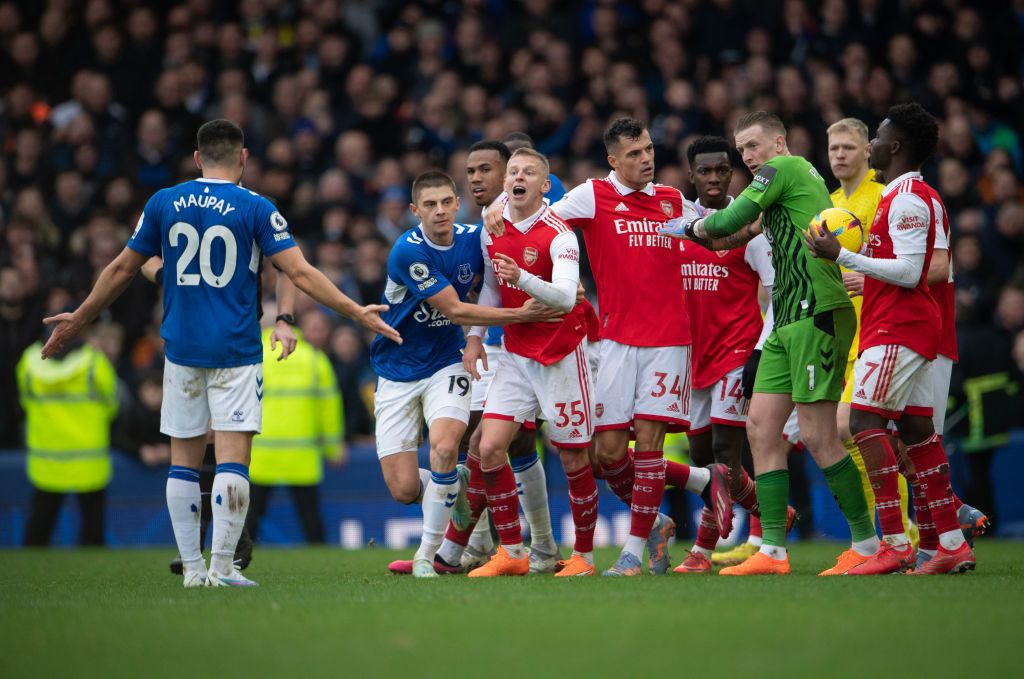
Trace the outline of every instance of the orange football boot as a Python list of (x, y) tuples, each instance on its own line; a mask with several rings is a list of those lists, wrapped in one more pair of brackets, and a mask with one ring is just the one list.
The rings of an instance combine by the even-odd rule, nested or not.
[(837, 559), (836, 565), (819, 573), (819, 576), (824, 576), (845, 575), (851, 569), (869, 560), (869, 557), (861, 555), (851, 548), (841, 553)]
[(487, 563), (469, 572), (468, 577), (472, 578), (483, 577), (514, 576), (522, 576), (529, 573), (529, 558), (525, 552), (520, 558), (513, 558), (503, 546), (499, 546), (496, 552)]
[(724, 568), (720, 571), (720, 575), (729, 576), (768, 575), (788, 575), (790, 571), (788, 555), (782, 559), (775, 559), (759, 551), (738, 565)]
[(558, 561), (557, 570), (555, 577), (568, 577), (591, 576), (595, 575), (595, 568), (593, 564), (587, 562), (585, 558), (580, 554), (574, 552), (568, 560)]

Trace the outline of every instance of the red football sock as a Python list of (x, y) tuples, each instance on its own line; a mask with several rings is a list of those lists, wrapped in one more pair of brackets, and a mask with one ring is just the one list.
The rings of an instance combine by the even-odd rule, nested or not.
[(632, 491), (630, 536), (647, 538), (654, 525), (663, 497), (666, 480), (663, 451), (635, 451), (634, 456), (634, 482)]
[(889, 433), (883, 429), (872, 429), (857, 433), (854, 438), (863, 459), (875, 496), (875, 503), (878, 513), (879, 522), (883, 536), (904, 535), (899, 494), (899, 470), (895, 454), (889, 442)]
[(480, 459), (472, 456), (467, 456), (466, 466), (470, 471), (470, 479), (467, 491), (467, 499), (471, 509), (471, 522), (464, 530), (460, 531), (450, 522), (444, 537), (456, 544), (465, 547), (483, 511), (487, 506), (486, 491), (484, 487), (483, 474), (480, 469)]
[(741, 468), (741, 489), (732, 497), (733, 501), (741, 506), (749, 512), (754, 511), (757, 505), (756, 485), (754, 481), (749, 475), (746, 470)]
[(749, 518), (749, 536), (752, 537), (761, 538), (762, 534), (760, 518), (758, 515), (751, 514)]
[(906, 446), (897, 439), (892, 439), (896, 446), (897, 460), (900, 471), (906, 479), (911, 490), (911, 494), (915, 515), (915, 520), (919, 530), (919, 549), (937, 550), (939, 545), (938, 536), (927, 505), (927, 501), (913, 465), (910, 461), (906, 451)]
[(609, 489), (621, 500), (627, 504), (631, 504), (632, 492), (634, 481), (634, 460), (628, 455), (612, 466), (601, 466), (603, 476)]
[(719, 538), (719, 532), (714, 513), (706, 507), (702, 511), (695, 545), (700, 548), (712, 551), (715, 549)]
[(665, 460), (665, 481), (666, 485), (671, 485), (677, 488), (685, 488), (687, 482), (690, 476), (690, 466), (670, 460)]
[(514, 475), (511, 468), (506, 460), (500, 467), (490, 470), (482, 470), (486, 492), (486, 499), (492, 515), (502, 545), (516, 545), (522, 543), (521, 525), (519, 518), (519, 509), (518, 492)]
[(915, 468), (919, 483), (922, 488), (936, 532), (940, 535), (960, 528), (953, 500), (953, 494), (950, 486), (948, 460), (940, 441), (934, 435), (926, 441), (907, 447), (908, 455)]
[(569, 484), (569, 496), (571, 511), (575, 528), (575, 540), (574, 551), (582, 553), (593, 552), (594, 533), (597, 521), (598, 493), (596, 483), (589, 465), (585, 466), (567, 476)]

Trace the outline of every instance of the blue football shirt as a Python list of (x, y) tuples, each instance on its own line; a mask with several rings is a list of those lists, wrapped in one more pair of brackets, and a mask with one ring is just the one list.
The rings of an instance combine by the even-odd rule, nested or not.
[(381, 302), (390, 308), (381, 318), (401, 334), (404, 343), (400, 345), (382, 336), (377, 336), (371, 344), (371, 361), (376, 374), (389, 380), (407, 382), (426, 378), (444, 368), (461, 362), (465, 342), (463, 330), (425, 300), (452, 285), (461, 300), (465, 300), (484, 264), (479, 226), (455, 224), (454, 243), (449, 246), (438, 245), (427, 238), (420, 225), (404, 233), (396, 242), (388, 257), (386, 289)]
[(247, 189), (223, 180), (201, 178), (156, 192), (147, 203), (127, 247), (145, 256), (161, 255), (163, 260), (163, 320), (161, 331), (167, 358), (178, 365), (209, 368), (235, 367), (262, 362), (263, 351), (257, 313), (258, 304), (257, 279), (261, 256), (275, 254), (296, 245), (285, 219), (269, 200)]

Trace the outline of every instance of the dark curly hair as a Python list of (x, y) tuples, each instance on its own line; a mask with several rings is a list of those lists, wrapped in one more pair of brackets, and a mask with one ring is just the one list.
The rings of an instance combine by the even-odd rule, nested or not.
[(604, 142), (607, 150), (610, 154), (613, 148), (617, 148), (623, 138), (634, 140), (638, 140), (646, 128), (645, 124), (639, 120), (629, 117), (622, 117), (613, 121), (606, 130), (604, 134)]
[(938, 142), (938, 126), (935, 118), (918, 103), (908, 103), (891, 106), (887, 113), (887, 117), (894, 130), (895, 135), (907, 149), (907, 154), (914, 166), (920, 166), (933, 154)]
[(689, 144), (686, 150), (686, 155), (689, 165), (693, 165), (695, 159), (698, 154), (709, 153), (718, 153), (723, 152), (728, 155), (731, 150), (730, 144), (724, 137), (718, 136), (701, 136)]
[(475, 151), (492, 150), (497, 152), (502, 159), (502, 161), (507, 163), (511, 156), (511, 152), (505, 144), (499, 141), (493, 140), (482, 140), (472, 144), (467, 152), (471, 153)]

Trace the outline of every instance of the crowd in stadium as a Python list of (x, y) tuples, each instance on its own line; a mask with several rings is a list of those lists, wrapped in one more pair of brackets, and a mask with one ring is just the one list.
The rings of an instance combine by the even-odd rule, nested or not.
[[(657, 152), (657, 180), (690, 194), (684, 149), (699, 134), (730, 135), (737, 117), (752, 108), (777, 112), (787, 126), (789, 150), (812, 161), (829, 182), (825, 129), (841, 117), (860, 117), (873, 131), (891, 104), (911, 99), (922, 103), (941, 123), (940, 152), (924, 169), (951, 212), (960, 331), (996, 333), (1024, 371), (1024, 101), (1020, 36), (1024, 28), (1024, 4), (949, 2), (685, 0), (558, 2), (553, 0), (432, 2), (301, 0), (245, 0), (233, 8), (207, 0), (160, 3), (52, 0), (35, 4), (0, 2), (0, 139), (0, 450), (23, 445), (15, 376), (16, 361), (42, 333), (41, 319), (78, 302), (124, 245), (145, 201), (156, 190), (198, 175), (192, 156), (198, 125), (224, 116), (243, 127), (251, 154), (242, 182), (275, 202), (313, 263), (352, 298), (365, 305), (381, 300), (390, 245), (415, 220), (408, 210), (411, 178), (434, 166), (463, 181), (467, 148), (474, 142), (521, 130), (531, 135), (568, 188), (607, 172), (601, 132), (612, 117), (626, 114), (648, 122)], [(123, 413), (159, 410), (143, 393), (162, 367), (159, 289), (140, 277), (92, 330), (91, 339), (117, 366)], [(339, 378), (350, 439), (370, 437), (373, 382), (365, 335), (300, 297), (296, 313), (305, 340), (329, 353)], [(463, 200), (460, 220), (480, 220), (472, 200)], [(124, 431), (119, 448), (137, 452), (140, 438)], [(733, 194), (751, 177), (737, 161)], [(962, 344), (962, 354), (986, 349), (976, 342)], [(269, 304), (275, 286), (263, 285)]]

